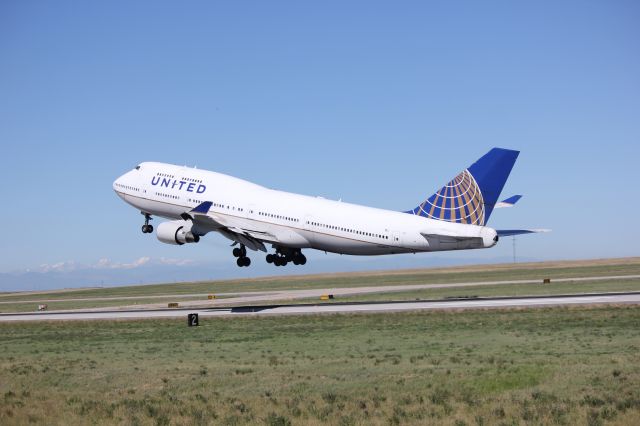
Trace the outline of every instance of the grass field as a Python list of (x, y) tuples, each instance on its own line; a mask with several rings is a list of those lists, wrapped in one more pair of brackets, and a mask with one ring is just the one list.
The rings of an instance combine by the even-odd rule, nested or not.
[[(335, 288), (411, 284), (438, 284), (470, 282), (518, 280), (551, 278), (551, 285), (521, 285), (474, 287), (450, 289), (435, 289), (378, 295), (355, 296), (339, 300), (372, 300), (389, 299), (402, 300), (420, 298), (437, 298), (464, 295), (492, 296), (501, 295), (523, 295), (640, 290), (640, 279), (624, 281), (604, 281), (565, 283), (554, 283), (553, 279), (577, 277), (632, 275), (640, 275), (640, 258), (583, 261), (473, 266), (416, 270), (389, 271), (283, 277), (242, 280), (201, 282), (71, 290), (60, 292), (18, 293), (0, 293), (0, 312), (34, 311), (40, 300), (48, 300), (49, 309), (91, 308), (156, 303), (171, 301), (206, 300), (205, 294), (217, 294), (231, 292), (260, 291), (295, 289)], [(116, 298), (112, 300), (80, 300), (68, 301), (64, 299), (89, 299), (103, 297)], [(152, 298), (160, 295), (173, 295), (172, 300)], [(124, 297), (143, 297), (137, 300), (116, 299)], [(203, 294), (198, 299), (190, 294)]]
[(199, 328), (186, 328), (186, 320), (71, 322), (0, 324), (0, 424), (231, 424), (328, 424), (332, 425), (407, 424), (483, 425), (542, 424), (637, 424), (640, 414), (640, 307), (621, 307), (566, 308), (498, 311), (428, 312), (366, 315), (338, 315), (205, 319)]

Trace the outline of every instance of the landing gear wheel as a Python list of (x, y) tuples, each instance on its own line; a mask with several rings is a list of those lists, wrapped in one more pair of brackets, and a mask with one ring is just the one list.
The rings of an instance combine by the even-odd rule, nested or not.
[(242, 250), (240, 248), (236, 247), (237, 248), (234, 248), (232, 252), (233, 256), (238, 258), (242, 257)]
[(274, 255), (272, 254), (267, 254), (266, 257), (266, 262), (270, 264), (274, 262)]
[(240, 256), (242, 257), (238, 257), (236, 262), (238, 267), (246, 267), (250, 266), (251, 262), (250, 258), (249, 258), (245, 256)]
[(143, 233), (152, 233), (153, 231), (153, 226), (149, 224), (149, 221), (152, 220), (151, 215), (147, 213), (141, 212), (144, 215), (145, 219), (144, 225), (141, 227)]
[(297, 253), (294, 253), (292, 260), (295, 265), (304, 265), (306, 262), (306, 258), (302, 253), (298, 251)]

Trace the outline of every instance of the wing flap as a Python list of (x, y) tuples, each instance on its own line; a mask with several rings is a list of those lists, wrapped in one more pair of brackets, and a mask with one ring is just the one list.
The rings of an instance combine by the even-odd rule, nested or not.
[(261, 251), (266, 252), (267, 250), (263, 242), (249, 235), (242, 233), (234, 232), (227, 229), (219, 229), (217, 232), (221, 233), (225, 237), (233, 241), (241, 244), (250, 249), (254, 251)]

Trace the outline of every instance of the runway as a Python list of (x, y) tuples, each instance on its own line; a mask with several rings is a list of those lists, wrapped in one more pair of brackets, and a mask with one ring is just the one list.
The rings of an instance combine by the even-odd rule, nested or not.
[[(461, 282), (428, 284), (400, 284), (381, 286), (371, 286), (349, 287), (276, 290), (233, 292), (215, 292), (217, 299), (207, 302), (208, 306), (229, 305), (240, 305), (258, 303), (267, 303), (286, 300), (317, 298), (324, 294), (333, 294), (335, 297), (422, 290), (505, 285), (541, 284), (542, 279), (526, 279), (524, 280), (502, 280)], [(105, 301), (132, 302), (143, 300), (156, 302), (136, 305), (123, 303), (119, 308), (109, 307), (91, 309), (109, 311), (117, 309), (125, 310), (136, 309), (161, 309), (166, 306), (166, 301), (179, 301), (181, 306), (190, 308), (202, 306), (202, 300), (183, 300), (187, 298), (206, 299), (210, 293), (186, 293), (184, 294), (171, 294), (126, 296), (53, 298), (19, 299), (10, 294), (4, 296), (11, 296), (12, 300), (4, 300), (0, 294), (0, 305), (5, 305), (21, 303), (43, 303)], [(640, 279), (640, 275), (613, 275), (609, 276), (574, 277), (570, 278), (554, 278), (552, 283), (576, 283), (598, 281), (615, 281)]]
[(615, 304), (640, 304), (640, 292), (626, 292), (624, 293), (603, 293), (595, 294), (525, 297), (506, 297), (459, 299), (383, 302), (367, 302), (345, 303), (334, 302), (307, 304), (290, 304), (226, 307), (213, 308), (207, 307), (180, 309), (130, 310), (99, 311), (51, 312), (0, 314), (0, 322), (21, 321), (101, 320), (167, 318), (185, 317), (189, 313), (198, 313), (201, 318), (217, 317), (279, 315), (331, 314), (342, 313), (368, 313), (429, 310), (491, 309), (525, 307), (529, 308), (551, 306)]

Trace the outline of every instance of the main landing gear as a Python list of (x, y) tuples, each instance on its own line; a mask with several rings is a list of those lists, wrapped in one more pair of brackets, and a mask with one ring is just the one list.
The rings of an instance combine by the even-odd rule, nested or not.
[(232, 252), (233, 256), (237, 258), (236, 262), (238, 267), (246, 267), (250, 266), (251, 262), (250, 258), (247, 257), (246, 252), (246, 248), (243, 244), (239, 247), (235, 247)]
[(149, 221), (153, 219), (152, 218), (151, 215), (147, 213), (141, 212), (145, 217), (145, 222), (141, 229), (142, 229), (142, 233), (152, 233), (154, 228), (153, 227), (153, 226), (149, 224)]
[(276, 250), (276, 254), (267, 254), (266, 259), (267, 263), (273, 264), (276, 266), (285, 266), (288, 262), (292, 262), (296, 265), (302, 265), (306, 264), (306, 257), (302, 254), (300, 249), (279, 248), (279, 246)]

